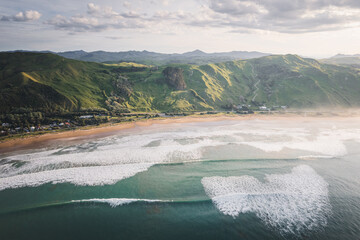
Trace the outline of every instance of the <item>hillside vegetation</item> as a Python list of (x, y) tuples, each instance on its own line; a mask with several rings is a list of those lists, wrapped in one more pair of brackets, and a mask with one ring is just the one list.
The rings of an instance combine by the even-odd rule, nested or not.
[(0, 113), (15, 112), (25, 108), (33, 111), (52, 112), (71, 112), (89, 109), (109, 111), (132, 112), (168, 111), (173, 112), (193, 111), (226, 110), (238, 105), (271, 106), (285, 105), (296, 108), (325, 107), (343, 106), (352, 107), (360, 105), (360, 78), (359, 71), (354, 68), (324, 64), (312, 59), (305, 59), (295, 55), (282, 55), (270, 56), (254, 59), (203, 65), (173, 64), (154, 67), (146, 65), (130, 63), (112, 64), (104, 64), (72, 60), (48, 53), (0, 53)]

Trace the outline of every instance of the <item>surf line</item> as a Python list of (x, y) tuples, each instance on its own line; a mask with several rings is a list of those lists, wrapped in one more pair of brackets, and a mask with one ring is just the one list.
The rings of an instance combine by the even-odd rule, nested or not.
[(94, 198), (92, 199), (83, 199), (58, 202), (47, 203), (34, 206), (30, 206), (25, 208), (9, 209), (6, 211), (0, 213), (1, 214), (7, 214), (16, 212), (36, 210), (39, 209), (55, 207), (60, 207), (68, 205), (79, 204), (103, 204), (108, 205), (113, 208), (120, 206), (127, 205), (135, 203), (147, 203), (145, 204), (160, 203), (183, 204), (191, 203), (212, 202), (211, 198), (189, 199), (191, 200), (183, 199), (173, 199), (169, 200), (151, 199), (124, 198)]

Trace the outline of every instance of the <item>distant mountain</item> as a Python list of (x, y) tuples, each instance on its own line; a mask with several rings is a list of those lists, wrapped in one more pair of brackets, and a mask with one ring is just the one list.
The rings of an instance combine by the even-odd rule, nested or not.
[(342, 54), (338, 54), (330, 58), (320, 60), (324, 63), (339, 65), (344, 65), (353, 67), (358, 68), (360, 68), (360, 54), (348, 55)]
[(347, 58), (360, 57), (360, 54), (347, 55), (345, 54), (338, 54), (330, 58)]
[(188, 52), (181, 54), (178, 55), (188, 56), (192, 56), (190, 57), (197, 56), (205, 56), (210, 55), (202, 51), (197, 49), (198, 50), (190, 51), (192, 52)]
[(59, 55), (66, 58), (73, 59), (79, 59), (87, 55), (88, 53), (82, 50), (77, 50), (79, 51), (70, 51), (57, 53), (53, 53)]
[(199, 50), (194, 51), (181, 54), (165, 54), (146, 51), (137, 51), (115, 52), (98, 51), (92, 52), (86, 52), (81, 50), (79, 51), (61, 52), (56, 54), (67, 58), (84, 61), (99, 62), (113, 63), (124, 62), (134, 62), (143, 64), (156, 65), (160, 65), (176, 63), (190, 64), (201, 65), (205, 64), (237, 60), (256, 58), (271, 55), (267, 53), (255, 52), (239, 51), (215, 53), (206, 53)]
[(296, 55), (277, 55), (245, 60), (228, 61), (223, 63), (201, 65), (173, 64), (155, 67), (132, 63), (110, 64), (103, 64), (73, 60), (48, 53), (15, 52), (17, 53), (0, 53), (0, 113), (4, 114), (24, 108), (43, 112), (70, 111), (77, 111), (87, 109), (105, 109), (111, 111), (193, 111), (226, 110), (238, 105), (267, 106), (276, 106), (285, 105), (296, 108), (331, 107), (360, 107), (360, 70), (353, 68), (327, 64), (323, 64), (313, 59), (302, 58)]

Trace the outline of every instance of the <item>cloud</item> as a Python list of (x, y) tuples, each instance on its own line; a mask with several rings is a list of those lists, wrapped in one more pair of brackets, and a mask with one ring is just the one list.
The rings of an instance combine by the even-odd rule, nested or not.
[(131, 38), (127, 36), (125, 36), (127, 37), (123, 36), (105, 36), (106, 39), (116, 40), (129, 39)]
[(52, 25), (57, 29), (64, 30), (71, 32), (98, 32), (110, 29), (131, 29), (142, 28), (145, 26), (141, 22), (135, 21), (124, 21), (102, 22), (96, 18), (92, 18), (81, 16), (76, 16), (68, 18), (61, 15), (57, 15), (57, 16), (48, 21), (44, 22), (47, 24)]
[(87, 3), (87, 9), (85, 14), (79, 14), (70, 17), (66, 17), (62, 15), (58, 15), (47, 21), (45, 23), (53, 26), (57, 29), (63, 30), (74, 33), (77, 32), (98, 32), (111, 29), (131, 29), (144, 28), (146, 24), (142, 19), (141, 15), (133, 11), (120, 12), (116, 12), (112, 7), (108, 6), (103, 6), (97, 5), (93, 3)]
[(129, 12), (125, 12), (121, 14), (122, 17), (127, 18), (141, 18), (141, 15), (138, 13), (134, 11), (127, 11)]
[(83, 13), (68, 17), (61, 16), (57, 16), (45, 22), (56, 27), (55, 28), (72, 32), (93, 31), (101, 31), (111, 29), (129, 29), (133, 28), (137, 29), (141, 28), (153, 32), (158, 32), (164, 30), (179, 29), (179, 26), (190, 28), (220, 29), (228, 32), (237, 33), (246, 33), (268, 31), (284, 33), (303, 33), (310, 32), (329, 31), (360, 26), (360, 1), (356, 0), (298, 0), (294, 1), (284, 0), (202, 0), (202, 5), (194, 9), (184, 8), (183, 10), (171, 11), (166, 5), (168, 1), (159, 0), (155, 1), (150, 1), (151, 5), (157, 3), (157, 7), (146, 9), (136, 8), (137, 12), (131, 9), (132, 4), (123, 1), (121, 10), (115, 10), (110, 6), (102, 6), (92, 3), (88, 3), (86, 9)]
[(165, 6), (169, 5), (169, 1), (167, 0), (162, 0), (162, 4)]
[(118, 17), (121, 15), (112, 9), (114, 8), (108, 6), (106, 7), (102, 7), (93, 3), (88, 3), (87, 8), (87, 13), (90, 15), (99, 17), (110, 18)]
[(20, 12), (14, 15), (6, 16), (2, 16), (0, 19), (2, 21), (10, 21), (25, 22), (29, 21), (38, 20), (41, 16), (41, 14), (37, 11), (31, 10), (27, 10), (29, 11), (21, 12)]
[(356, 0), (344, 0), (340, 1), (332, 0), (301, 0), (295, 1), (281, 0), (209, 0), (208, 9), (213, 16), (210, 20), (204, 21), (194, 21), (199, 26), (203, 25), (205, 26), (210, 25), (214, 27), (227, 27), (232, 28), (235, 33), (237, 28), (245, 28), (270, 31), (290, 33), (297, 33), (323, 31), (334, 30), (357, 26), (360, 26), (360, 1)]
[(214, 1), (210, 1), (210, 3), (209, 7), (214, 11), (219, 13), (223, 13), (233, 15), (240, 15), (255, 14), (263, 12), (267, 12), (266, 11), (263, 6), (262, 6), (255, 2), (249, 1), (224, 0), (212, 0)]
[(126, 8), (130, 8), (131, 7), (131, 3), (130, 3), (127, 1), (126, 0), (123, 4), (124, 7)]
[(103, 30), (107, 28), (107, 26), (99, 23), (98, 19), (80, 16), (76, 16), (68, 18), (64, 16), (60, 15), (57, 15), (57, 16), (45, 22), (46, 23), (53, 26), (58, 29), (66, 30), (75, 32), (92, 31), (99, 31)]

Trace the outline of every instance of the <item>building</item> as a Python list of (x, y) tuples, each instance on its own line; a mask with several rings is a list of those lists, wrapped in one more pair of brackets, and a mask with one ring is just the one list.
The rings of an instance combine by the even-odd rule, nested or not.
[(78, 117), (81, 119), (89, 119), (95, 117), (92, 115), (84, 115), (82, 116)]
[(259, 109), (264, 111), (268, 109), (267, 108), (266, 106), (260, 106)]

